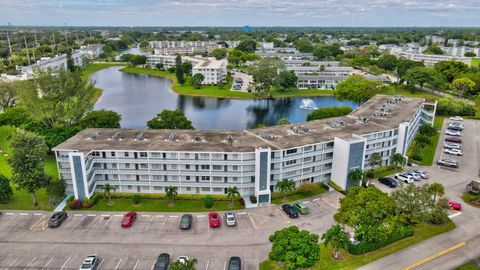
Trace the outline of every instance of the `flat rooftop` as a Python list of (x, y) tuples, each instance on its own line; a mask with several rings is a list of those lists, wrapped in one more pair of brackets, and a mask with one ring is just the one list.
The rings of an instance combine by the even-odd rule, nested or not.
[(347, 116), (255, 129), (240, 131), (181, 130), (104, 129), (86, 129), (54, 148), (54, 150), (73, 150), (85, 153), (97, 150), (173, 151), (210, 152), (254, 152), (257, 147), (269, 147), (273, 149), (286, 149), (321, 142), (333, 141), (335, 137), (347, 139), (351, 138), (353, 134), (360, 135), (389, 130), (396, 128), (403, 122), (409, 122), (413, 115), (425, 100), (416, 98), (403, 98), (381, 95), (376, 95)]

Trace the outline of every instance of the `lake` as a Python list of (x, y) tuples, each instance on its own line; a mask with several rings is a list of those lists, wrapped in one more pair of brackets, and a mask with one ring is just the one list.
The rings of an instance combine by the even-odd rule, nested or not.
[[(283, 98), (264, 100), (246, 100), (183, 96), (178, 95), (171, 90), (171, 84), (170, 80), (153, 76), (130, 74), (118, 71), (123, 67), (110, 67), (92, 74), (90, 79), (95, 81), (97, 87), (103, 89), (103, 93), (94, 106), (95, 110), (102, 109), (112, 110), (122, 115), (121, 126), (125, 128), (145, 128), (147, 121), (151, 119), (159, 112), (165, 109), (180, 109), (193, 124), (196, 129), (237, 130), (249, 129), (260, 123), (267, 125), (274, 125), (282, 118), (288, 118), (290, 122), (303, 122), (311, 111), (300, 108), (306, 98), (302, 97)], [(349, 106), (353, 108), (359, 107), (357, 103), (350, 101), (341, 101), (329, 96), (309, 97), (317, 107), (334, 106)]]

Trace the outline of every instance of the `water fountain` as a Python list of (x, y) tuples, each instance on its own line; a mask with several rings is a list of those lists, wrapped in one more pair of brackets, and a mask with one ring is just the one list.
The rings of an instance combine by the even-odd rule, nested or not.
[(304, 99), (303, 98), (302, 103), (300, 106), (301, 109), (310, 110), (314, 110), (318, 109), (318, 108), (315, 103), (312, 99)]

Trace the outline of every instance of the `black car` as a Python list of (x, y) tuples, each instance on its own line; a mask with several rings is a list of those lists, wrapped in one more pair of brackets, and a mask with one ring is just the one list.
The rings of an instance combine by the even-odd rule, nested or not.
[(170, 262), (170, 258), (169, 254), (163, 253), (159, 255), (154, 265), (153, 270), (167, 270)]
[(282, 207), (283, 211), (291, 218), (298, 218), (299, 215), (295, 208), (291, 205), (289, 204), (286, 204), (282, 205)]
[(189, 229), (191, 228), (192, 220), (193, 218), (191, 214), (183, 214), (180, 221), (180, 229), (185, 230)]
[(234, 256), (230, 258), (228, 266), (228, 270), (241, 270), (241, 261), (240, 257), (236, 256)]
[(447, 136), (446, 138), (445, 136), (445, 141), (448, 142), (458, 143), (462, 143), (462, 140), (461, 139), (457, 137), (453, 137)]
[(387, 177), (383, 177), (378, 179), (378, 182), (383, 184), (391, 188), (393, 188), (397, 187), (397, 181), (396, 183), (395, 179)]
[(68, 216), (66, 212), (55, 212), (51, 217), (48, 223), (48, 226), (52, 228), (54, 227), (58, 227), (65, 221)]

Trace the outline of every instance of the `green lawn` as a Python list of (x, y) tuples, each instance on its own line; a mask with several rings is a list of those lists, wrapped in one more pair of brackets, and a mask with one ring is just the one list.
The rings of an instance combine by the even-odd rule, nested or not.
[(285, 92), (277, 89), (271, 91), (272, 96), (275, 98), (291, 97), (298, 96), (333, 96), (335, 92), (335, 90), (325, 89), (326, 90), (318, 89), (291, 89)]
[[(455, 228), (455, 224), (450, 221), (449, 223), (443, 226), (437, 226), (424, 223), (414, 228), (414, 235), (396, 242), (383, 248), (357, 256), (348, 254), (343, 254), (343, 259), (338, 261), (333, 259), (331, 248), (321, 244), (320, 259), (315, 266), (310, 269), (333, 270), (340, 269), (344, 270), (355, 269), (381, 258), (389, 255), (432, 237), (449, 231)], [(273, 263), (269, 261), (267, 261), (260, 264), (260, 270), (272, 270), (281, 269)]]
[[(422, 161), (416, 161), (410, 158), (410, 162), (423, 166), (428, 166), (432, 165), (435, 154), (439, 140), (440, 136), (440, 132), (437, 133), (437, 134), (430, 138), (432, 143), (426, 146), (421, 152), (422, 157)], [(436, 116), (434, 122), (434, 126), (438, 128), (438, 130), (442, 130), (443, 122), (445, 118), (444, 116)], [(407, 152), (407, 156), (411, 157), (415, 150), (416, 146), (416, 142), (414, 140)]]
[(272, 199), (271, 203), (274, 204), (281, 204), (287, 202), (291, 202), (304, 199), (322, 194), (323, 193), (327, 192), (327, 190), (322, 187), (319, 187), (318, 189), (313, 192), (309, 194), (305, 194), (299, 193), (287, 196), (286, 202), (285, 200), (284, 202), (283, 198)]
[[(30, 194), (23, 190), (19, 190), (12, 184), (14, 191), (11, 201), (5, 205), (0, 203), (0, 209), (32, 210), (35, 209), (32, 203), (32, 199)], [(9, 139), (10, 135), (14, 132), (15, 128), (8, 126), (0, 126), (0, 147), (9, 154), (11, 154), (11, 148), (9, 143)], [(58, 180), (58, 174), (54, 155), (48, 155), (45, 161), (45, 169), (46, 173)], [(54, 209), (48, 205), (49, 199), (44, 189), (40, 189), (42, 190), (37, 191), (37, 197), (39, 205), (36, 209), (49, 210)], [(11, 177), (11, 170), (9, 164), (8, 166), (7, 157), (0, 155), (0, 172), (8, 177)]]
[(480, 58), (473, 58), (472, 61), (471, 65), (473, 66), (471, 67), (476, 67), (480, 66)]
[(118, 198), (112, 199), (113, 205), (108, 205), (106, 199), (101, 198), (97, 204), (86, 210), (99, 211), (131, 211), (154, 212), (197, 212), (220, 211), (243, 209), (239, 201), (236, 201), (233, 208), (229, 208), (230, 201), (215, 201), (213, 207), (209, 209), (205, 208), (203, 200), (176, 200), (174, 207), (168, 207), (169, 202), (167, 200), (153, 199), (142, 199), (138, 206), (133, 204), (132, 199), (124, 199)]
[(456, 269), (459, 270), (480, 270), (480, 266), (479, 266), (472, 262), (470, 262), (468, 263), (463, 265)]
[(464, 193), (461, 198), (467, 203), (475, 207), (479, 207), (480, 209), (480, 205), (477, 204), (470, 201), (480, 199), (480, 194), (478, 195), (468, 193)]
[(88, 65), (82, 72), (82, 76), (83, 78), (87, 78), (92, 74), (103, 69), (114, 66), (125, 66), (126, 64), (127, 63), (117, 62), (107, 62), (103, 63), (93, 63)]

